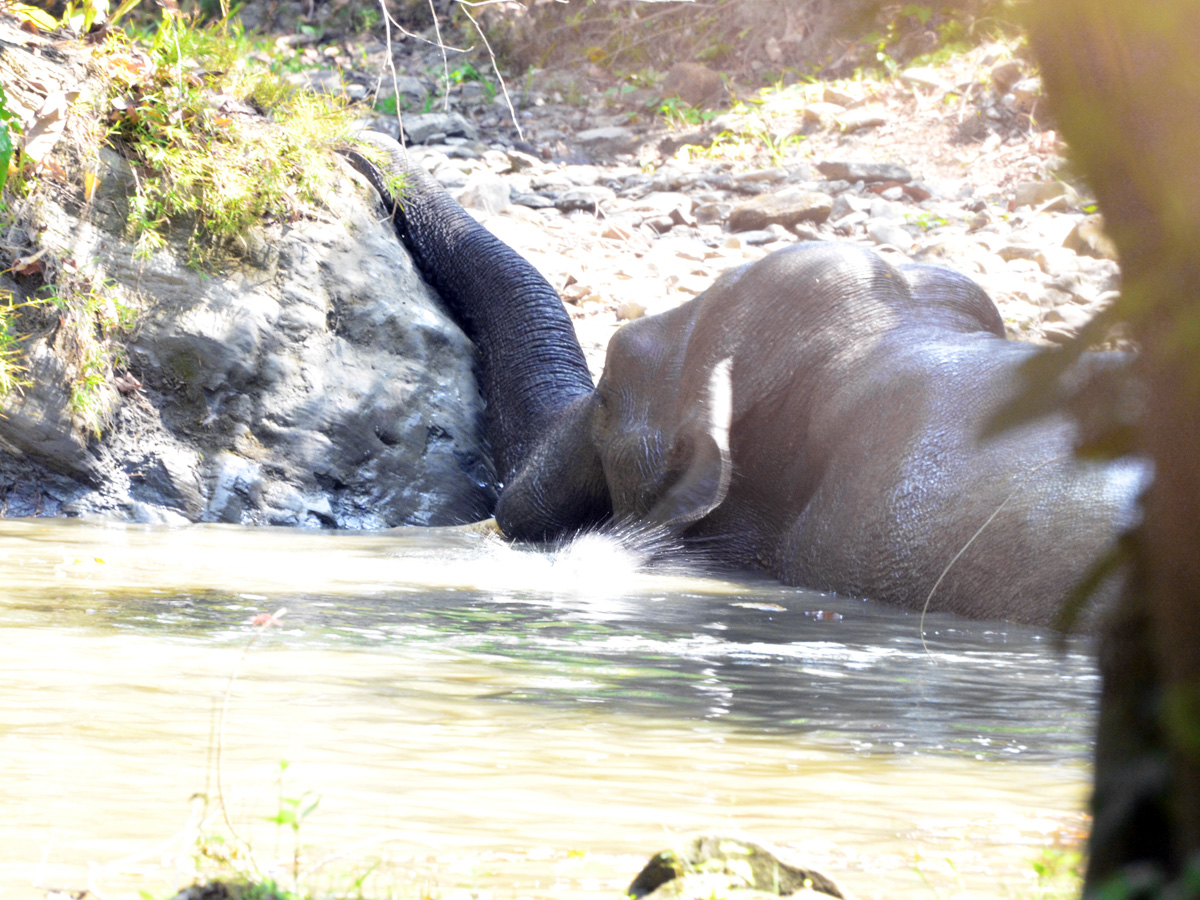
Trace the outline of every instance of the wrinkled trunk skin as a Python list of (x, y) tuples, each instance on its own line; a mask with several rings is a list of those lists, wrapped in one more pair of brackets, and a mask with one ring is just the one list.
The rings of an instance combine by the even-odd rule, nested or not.
[[(1095, 822), (1084, 895), (1097, 892), (1115, 878), (1139, 881), (1146, 897), (1174, 881), (1177, 896), (1195, 897), (1200, 851), (1200, 355), (1195, 351), (1200, 328), (1200, 84), (1194, 51), (1200, 36), (1200, 1), (1146, 4), (1137, 0), (1060, 0), (1030, 5), (1031, 34), (1056, 113), (1080, 171), (1090, 180), (1121, 258), (1125, 288), (1115, 311), (1129, 322), (1142, 347), (1140, 362), (1148, 394), (1145, 417), (1137, 427), (1138, 448), (1154, 461), (1155, 481), (1144, 501), (1144, 521), (1130, 540), (1133, 570), (1116, 616), (1107, 625), (1100, 658), (1104, 683), (1096, 753)], [(1183, 881), (1191, 865), (1192, 882)]]
[(400, 198), (393, 198), (390, 185), (381, 179), (378, 170), (357, 151), (346, 151), (351, 163), (374, 185), (392, 214), (397, 233), (422, 271), (480, 352), (487, 430), (498, 474), (505, 485), (513, 482), (542, 438), (567, 406), (592, 393), (594, 386), (580, 345), (558, 294), (532, 265), (475, 221), (420, 166), (410, 165), (401, 146), (381, 136), (370, 134), (363, 138), (388, 154), (388, 174), (405, 179)]

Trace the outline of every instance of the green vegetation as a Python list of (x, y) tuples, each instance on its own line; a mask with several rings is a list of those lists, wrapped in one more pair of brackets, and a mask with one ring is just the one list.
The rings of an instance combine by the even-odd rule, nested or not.
[(12, 292), (0, 292), (3, 304), (0, 308), (0, 397), (4, 397), (14, 389), (27, 386), (29, 382), (24, 377), (24, 369), (21, 363), (21, 351), (20, 344), (22, 337), (16, 327), (16, 315), (18, 307), (14, 306)]
[(68, 368), (71, 412), (80, 431), (100, 436), (114, 391), (111, 385), (113, 371), (124, 364), (123, 353), (113, 338), (133, 325), (134, 310), (114, 299), (111, 283), (98, 285), (88, 274), (72, 273), (61, 275), (57, 282), (42, 289), (45, 298), (35, 301), (56, 316), (59, 331), (56, 343)]
[(1071, 846), (1058, 843), (1044, 849), (1030, 864), (1037, 876), (1041, 896), (1047, 899), (1077, 897), (1082, 884), (1084, 863), (1084, 856), (1079, 846)]
[[(12, 138), (13, 133), (20, 134), (20, 123), (15, 114), (8, 109), (6, 96), (3, 89), (3, 85), (0, 85), (0, 193), (4, 188), (7, 181), (9, 168), (14, 152), (14, 146)], [(0, 197), (0, 210), (4, 209), (3, 201)]]
[(670, 97), (662, 100), (657, 106), (657, 113), (670, 125), (676, 127), (683, 127), (698, 126), (714, 118), (716, 114), (713, 110), (704, 110), (693, 107), (685, 101), (677, 97)]
[[(143, 256), (155, 252), (177, 235), (192, 266), (209, 269), (239, 251), (250, 228), (263, 221), (295, 221), (321, 207), (337, 173), (331, 150), (346, 140), (352, 115), (344, 102), (293, 89), (267, 64), (253, 62), (261, 46), (225, 17), (207, 26), (195, 25), (176, 13), (163, 12), (156, 25), (131, 34), (111, 28), (138, 5), (138, 0), (124, 0), (112, 10), (109, 0), (69, 2), (60, 21), (33, 7), (15, 9), (16, 14), (37, 31), (58, 28), (83, 36), (97, 23), (106, 22), (110, 31), (93, 55), (92, 72), (99, 90), (71, 106), (71, 114), (93, 141), (117, 146), (133, 166), (136, 187), (128, 198), (127, 233)], [(133, 324), (134, 313), (103, 280), (87, 271), (87, 265), (39, 251), (9, 264), (13, 274), (41, 278), (45, 283), (18, 302), (9, 294), (0, 295), (0, 397), (26, 386), (21, 349), (29, 333), (53, 328), (55, 350), (66, 365), (72, 415), (81, 433), (100, 435), (116, 395), (112, 384), (114, 369), (123, 365), (116, 338)], [(37, 191), (39, 177), (47, 171), (77, 182), (85, 203), (90, 202), (97, 186), (96, 146), (71, 145), (60, 157), (36, 169), (33, 160), (17, 151), (20, 124), (0, 86), (0, 209), (8, 216), (12, 199)]]
[[(219, 254), (231, 252), (250, 226), (266, 218), (289, 220), (302, 216), (306, 204), (319, 205), (334, 176), (331, 149), (345, 140), (351, 120), (344, 104), (290, 88), (268, 69), (245, 64), (250, 44), (242, 30), (222, 24), (201, 28), (190, 27), (171, 16), (164, 16), (145, 53), (136, 46), (113, 40), (105, 57), (111, 87), (103, 114), (113, 140), (121, 142), (146, 171), (130, 201), (129, 230), (141, 253), (149, 254), (165, 245), (170, 225), (186, 227), (189, 262), (195, 265), (211, 264)], [(250, 112), (269, 113), (274, 125), (269, 127)], [(214, 106), (214, 94), (223, 100)]]

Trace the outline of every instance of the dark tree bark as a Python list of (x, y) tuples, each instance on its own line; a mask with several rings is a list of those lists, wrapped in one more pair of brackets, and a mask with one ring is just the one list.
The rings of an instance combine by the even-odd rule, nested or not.
[(1111, 236), (1119, 248), (1124, 283), (1114, 315), (1128, 322), (1141, 347), (1140, 366), (1147, 389), (1147, 406), (1136, 428), (1138, 450), (1153, 459), (1156, 480), (1145, 499), (1143, 523), (1129, 541), (1133, 573), (1117, 614), (1107, 626), (1101, 653), (1104, 682), (1096, 757), (1095, 818), (1085, 895), (1117, 876), (1140, 881), (1151, 893), (1170, 880), (1180, 896), (1200, 896), (1195, 880), (1186, 887), (1181, 875), (1200, 853), (1200, 352), (1200, 25), (1200, 0), (1055, 0), (1029, 4), (1030, 33), (1054, 111), (1078, 168), (1094, 188)]

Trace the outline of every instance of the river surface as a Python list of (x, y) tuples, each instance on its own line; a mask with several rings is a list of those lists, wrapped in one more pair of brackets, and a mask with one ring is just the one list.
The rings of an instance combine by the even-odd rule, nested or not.
[[(91, 890), (98, 898), (166, 897), (197, 875), (219, 873), (223, 858), (310, 889), (371, 897), (617, 898), (650, 855), (698, 832), (732, 833), (770, 844), (861, 898), (1030, 897), (1039, 888), (1033, 866), (1082, 836), (1098, 678), (1084, 644), (1059, 649), (1046, 632), (930, 615), (922, 644), (917, 615), (752, 579), (726, 580), (637, 568), (601, 540), (549, 555), (468, 531), (403, 529), (369, 536), (207, 525), (173, 529), (53, 520), (0, 521), (0, 898), (43, 898), (49, 889)], [(284, 608), (278, 626), (251, 622)]]

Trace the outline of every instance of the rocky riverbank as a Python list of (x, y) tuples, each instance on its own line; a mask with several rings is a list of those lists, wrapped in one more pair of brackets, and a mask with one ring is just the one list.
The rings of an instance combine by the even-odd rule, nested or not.
[[(694, 63), (623, 80), (592, 64), (530, 72), (517, 84), (486, 77), (487, 56), (449, 54), (422, 40), (335, 39), (306, 32), (280, 37), (256, 62), (283, 67), (300, 89), (365, 101), (358, 126), (403, 134), (412, 154), (487, 227), (531, 260), (565, 301), (596, 376), (609, 338), (623, 322), (669, 309), (703, 292), (719, 274), (798, 240), (840, 240), (870, 245), (892, 261), (945, 264), (975, 278), (996, 299), (1012, 338), (1063, 344), (1115, 297), (1120, 273), (1085, 190), (1068, 177), (1062, 142), (1040, 117), (1041, 91), (1035, 72), (1016, 42), (993, 42), (879, 77), (808, 81), (759, 90)], [(105, 387), (102, 424), (83, 427), (71, 405), (71, 373), (54, 323), (24, 345), (33, 383), (5, 402), (0, 490), (6, 515), (102, 514), (147, 521), (215, 521), (359, 528), (464, 521), (485, 514), (495, 489), (478, 433), (478, 396), (470, 370), (470, 350), (393, 241), (371, 192), (346, 173), (326, 212), (254, 230), (239, 261), (214, 277), (187, 270), (176, 246), (142, 262), (121, 233), (136, 175), (117, 153), (100, 152), (98, 190), (85, 195), (83, 160), (64, 160), (65, 184), (34, 194), (7, 235), (8, 254), (31, 260), (48, 253), (68, 266), (87, 264), (142, 310)], [(35, 78), (15, 79), (9, 97), (36, 120), (40, 107), (84, 76), (55, 61), (72, 42), (8, 29), (4, 36), (9, 66), (22, 52), (41, 59)], [(18, 302), (31, 295), (39, 282), (13, 272), (3, 285)]]
[[(477, 81), (438, 85), (439, 60), (429, 48), (401, 46), (397, 70), (412, 73), (396, 80), (405, 114), (370, 117), (369, 126), (398, 135), (400, 121), (413, 154), (491, 230), (527, 256), (562, 294), (597, 373), (609, 335), (624, 321), (675, 306), (704, 290), (721, 272), (799, 240), (844, 240), (872, 246), (896, 263), (921, 262), (950, 266), (978, 280), (999, 304), (1011, 337), (1042, 343), (1064, 343), (1116, 296), (1120, 272), (1085, 188), (1070, 179), (1061, 140), (1039, 117), (1042, 100), (1039, 80), (1017, 44), (993, 42), (949, 57), (939, 65), (907, 68), (886, 79), (815, 82), (762, 90), (733, 87), (731, 98), (716, 73), (688, 64), (667, 73), (666, 86), (700, 103), (718, 92), (724, 108), (665, 117), (647, 114), (646, 99), (655, 89), (629, 90), (597, 67), (535, 73), (506, 96)], [(373, 89), (353, 68), (337, 81), (352, 95)], [(316, 86), (332, 83), (329, 76), (306, 74), (295, 79)], [(440, 94), (439, 110), (418, 113)], [(386, 51), (367, 46), (368, 60)]]

